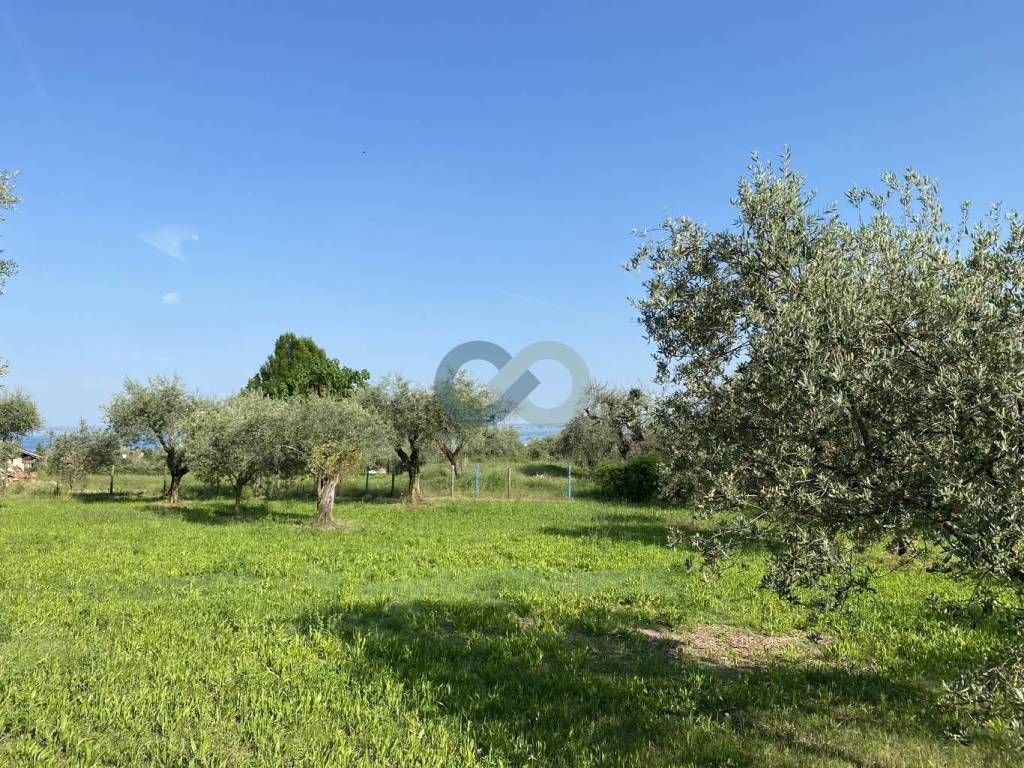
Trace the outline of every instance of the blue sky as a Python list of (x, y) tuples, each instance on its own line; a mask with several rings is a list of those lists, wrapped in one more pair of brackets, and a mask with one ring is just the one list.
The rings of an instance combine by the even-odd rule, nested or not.
[[(312, 336), (343, 363), (427, 381), (447, 349), (470, 338), (490, 339), (513, 351), (542, 338), (575, 346), (598, 379), (626, 384), (648, 381), (654, 368), (626, 297), (638, 292), (638, 278), (620, 269), (635, 247), (632, 229), (657, 224), (666, 214), (687, 215), (719, 228), (734, 219), (728, 201), (753, 149), (774, 157), (785, 144), (824, 202), (839, 198), (852, 183), (872, 183), (886, 169), (912, 165), (939, 178), (950, 205), (963, 197), (1024, 208), (1024, 46), (1019, 45), (1024, 13), (1020, 4), (858, 3), (777, 4), (587, 3), (424, 3), (62, 2), (0, 0), (0, 166), (20, 170), (21, 205), (2, 227), (2, 246), (22, 267), (0, 302), (6, 330), (0, 354), (11, 366), (3, 384), (33, 393), (51, 426), (98, 419), (99, 409), (126, 376), (179, 372), (194, 389), (225, 395), (244, 385), (284, 330)], [(541, 405), (558, 401), (561, 373), (554, 364), (540, 364)]]

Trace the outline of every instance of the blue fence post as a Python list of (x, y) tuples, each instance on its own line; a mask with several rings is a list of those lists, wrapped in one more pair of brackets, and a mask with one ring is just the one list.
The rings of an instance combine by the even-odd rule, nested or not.
[(568, 466), (568, 498), (572, 500), (573, 494), (572, 469), (571, 462)]
[(475, 497), (479, 497), (480, 489), (480, 470), (481, 466), (480, 463), (476, 463), (475, 468), (474, 489), (474, 493)]

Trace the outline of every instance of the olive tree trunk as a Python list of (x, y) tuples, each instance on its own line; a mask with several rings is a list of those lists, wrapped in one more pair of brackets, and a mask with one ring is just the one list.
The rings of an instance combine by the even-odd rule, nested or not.
[(323, 476), (318, 479), (317, 510), (318, 524), (323, 527), (330, 527), (334, 525), (333, 511), (336, 490), (340, 477), (339, 475)]
[(187, 470), (183, 471), (179, 471), (171, 474), (170, 482), (166, 494), (166, 499), (168, 502), (173, 504), (178, 502), (181, 482), (183, 477)]
[(188, 472), (188, 468), (184, 461), (183, 454), (173, 447), (165, 448), (166, 452), (166, 463), (170, 479), (170, 484), (166, 491), (166, 500), (171, 504), (177, 503), (179, 496), (179, 492), (182, 478)]

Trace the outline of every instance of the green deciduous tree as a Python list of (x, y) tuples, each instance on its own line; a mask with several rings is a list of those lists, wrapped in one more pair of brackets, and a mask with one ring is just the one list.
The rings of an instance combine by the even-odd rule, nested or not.
[(244, 392), (220, 402), (209, 402), (198, 408), (190, 417), (186, 425), (188, 437), (188, 461), (190, 469), (206, 481), (226, 479), (233, 491), (234, 513), (239, 515), (244, 489), (258, 478), (275, 472), (280, 463), (283, 446), (282, 442), (287, 422), (284, 403), (256, 392)]
[(144, 384), (129, 378), (125, 380), (124, 392), (115, 395), (106, 407), (106, 419), (111, 428), (127, 443), (145, 442), (158, 444), (164, 453), (170, 481), (165, 498), (172, 503), (177, 502), (181, 480), (189, 470), (186, 452), (186, 426), (193, 413), (208, 401), (194, 393), (187, 391), (179, 377), (154, 376)]
[(331, 358), (310, 338), (287, 333), (280, 336), (276, 341), (274, 351), (248, 383), (247, 389), (258, 391), (271, 397), (278, 398), (307, 395), (346, 397), (355, 391), (366, 387), (369, 377), (368, 371), (351, 369), (340, 365), (337, 359)]
[[(689, 219), (670, 219), (637, 252), (630, 266), (647, 270), (646, 294), (635, 302), (646, 334), (656, 345), (659, 380), (676, 388), (663, 409), (675, 492), (703, 509), (740, 510), (739, 532), (767, 544), (775, 554), (763, 583), (788, 599), (829, 606), (867, 584), (868, 571), (861, 555), (872, 542), (888, 540), (901, 550), (913, 536), (942, 548), (950, 571), (989, 584), (1024, 591), (1024, 285), (1024, 226), (1015, 214), (970, 224), (966, 205), (959, 227), (947, 222), (933, 181), (910, 170), (902, 177), (886, 173), (881, 192), (852, 189), (848, 199), (861, 213), (849, 222), (834, 209), (815, 212), (803, 180), (785, 161), (778, 169), (756, 162), (734, 201), (740, 215), (735, 229), (713, 233)], [(722, 538), (703, 541), (708, 557), (721, 553)]]

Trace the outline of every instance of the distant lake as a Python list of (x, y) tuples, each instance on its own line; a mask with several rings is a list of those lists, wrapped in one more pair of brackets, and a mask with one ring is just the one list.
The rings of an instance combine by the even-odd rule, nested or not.
[(562, 430), (562, 425), (553, 426), (549, 425), (545, 426), (540, 426), (529, 424), (511, 424), (519, 433), (521, 442), (527, 443), (534, 439), (556, 434)]

